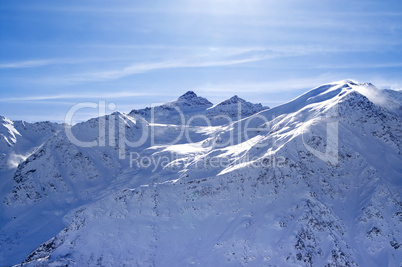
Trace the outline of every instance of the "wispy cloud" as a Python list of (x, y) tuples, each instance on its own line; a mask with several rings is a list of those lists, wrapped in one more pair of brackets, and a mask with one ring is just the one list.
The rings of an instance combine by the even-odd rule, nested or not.
[[(233, 47), (205, 46), (173, 46), (143, 45), (109, 44), (87, 44), (86, 46), (91, 47), (109, 49), (149, 50), (151, 54), (153, 50), (157, 50), (159, 54), (164, 51), (169, 51), (169, 53), (180, 53), (176, 58), (184, 58), (184, 60), (168, 60), (151, 63), (148, 62), (132, 64), (119, 70), (101, 71), (96, 71), (74, 76), (79, 80), (86, 80), (85, 75), (90, 81), (92, 76), (95, 80), (103, 76), (107, 80), (117, 78), (132, 74), (145, 72), (154, 70), (172, 68), (198, 67), (221, 66), (233, 65), (273, 58), (278, 57), (295, 56), (322, 53), (351, 52), (357, 50), (362, 51), (362, 47), (357, 48), (327, 47), (316, 45), (295, 45), (267, 46)], [(38, 59), (8, 62), (0, 62), (0, 69), (18, 69), (42, 67), (52, 65), (65, 65), (104, 62), (126, 62), (131, 61), (135, 58), (126, 57), (107, 57), (85, 58), (58, 58)]]
[[(147, 2), (140, 5), (120, 5), (117, 3), (113, 5), (103, 5), (100, 2), (97, 6), (86, 5), (86, 3), (78, 5), (66, 5), (62, 6), (48, 5), (26, 5), (17, 8), (38, 11), (63, 12), (88, 13), (126, 14), (145, 13), (158, 13), (179, 14), (177, 13), (192, 14), (242, 15), (269, 14), (280, 11), (290, 11), (289, 6), (296, 6), (300, 5), (300, 1), (296, 0), (289, 0), (284, 4), (277, 1), (245, 0), (205, 0), (201, 1), (197, 0), (186, 0), (184, 1), (170, 1), (168, 5), (149, 5)], [(332, 10), (327, 15), (344, 16), (346, 15), (351, 16), (361, 15), (368, 16), (377, 16), (381, 15), (390, 16), (400, 16), (401, 12), (384, 12), (380, 11), (376, 12), (357, 12), (353, 10), (347, 10), (343, 9), (342, 11), (336, 10)], [(303, 5), (314, 3), (313, 1), (304, 1)], [(2, 9), (7, 9), (7, 6), (3, 6)]]
[(399, 62), (395, 63), (377, 63), (379, 62), (372, 63), (366, 62), (368, 63), (362, 63), (352, 64), (348, 63), (342, 64), (320, 65), (314, 66), (310, 68), (325, 69), (374, 69), (379, 68), (377, 69), (384, 68), (398, 68), (402, 67), (402, 63)]
[(384, 89), (391, 89), (395, 90), (400, 91), (402, 90), (402, 81), (397, 79), (386, 79), (383, 77), (374, 77), (369, 81), (371, 82), (376, 86), (379, 88)]
[(26, 61), (13, 62), (5, 63), (0, 63), (0, 69), (10, 69), (27, 68), (40, 67), (52, 64), (54, 64), (54, 61), (50, 60), (30, 60)]
[(32, 96), (21, 97), (1, 98), (0, 101), (1, 102), (36, 101), (54, 100), (65, 99), (115, 99), (131, 97), (150, 96), (157, 95), (161, 94), (149, 93), (131, 92), (123, 91), (120, 92), (116, 92), (98, 93), (100, 92), (92, 93), (68, 94), (58, 94), (52, 95)]
[[(124, 45), (125, 44), (117, 45), (109, 45), (96, 44), (88, 46), (121, 49), (126, 49), (171, 50), (181, 51), (185, 50), (189, 53), (195, 53), (203, 55), (212, 55), (216, 54), (221, 57), (234, 56), (247, 53), (267, 51), (267, 48), (261, 47), (206, 47), (184, 46), (180, 47), (174, 46), (146, 46)], [(6, 62), (0, 62), (0, 69), (13, 69), (34, 68), (52, 65), (65, 65), (102, 62), (130, 61), (133, 58), (121, 57), (100, 57), (96, 58), (58, 58), (40, 59)], [(173, 68), (176, 65), (182, 65), (185, 63), (175, 62), (162, 62), (160, 63), (142, 63), (140, 68), (144, 70), (158, 68), (165, 68), (162, 66), (172, 65)], [(132, 67), (130, 66), (124, 69), (129, 69)]]
[[(126, 57), (99, 57), (95, 58), (55, 58), (43, 59), (29, 60), (9, 62), (0, 62), (0, 69), (15, 69), (34, 68), (47, 66), (54, 65), (67, 65), (91, 63), (106, 62), (111, 62), (124, 61), (131, 60)], [(124, 44), (123, 46), (115, 46), (116, 49), (120, 49), (125, 48)], [(144, 47), (138, 47), (144, 50)], [(154, 47), (150, 49), (155, 49)]]
[[(142, 13), (173, 14), (198, 14), (235, 15), (254, 14), (262, 11), (257, 7), (263, 7), (260, 5), (255, 5), (262, 2), (259, 0), (247, 0), (248, 4), (253, 3), (253, 9), (243, 9), (244, 0), (222, 0), (218, 1), (214, 0), (206, 0), (202, 1), (192, 0), (186, 0), (184, 1), (170, 1), (168, 5), (159, 4), (159, 5), (150, 4), (146, 2), (135, 5), (122, 5), (118, 3), (114, 5), (105, 5), (101, 3), (95, 6), (85, 4), (75, 5), (70, 5), (72, 4), (62, 6), (58, 5), (26, 5), (22, 7), (17, 7), (20, 9), (26, 9), (35, 11), (58, 12), (85, 13), (89, 14), (93, 13), (102, 14), (138, 14)], [(7, 6), (2, 6), (1, 9), (7, 9)]]
[(104, 62), (109, 61), (116, 61), (125, 59), (123, 58), (115, 58), (99, 57), (97, 58), (55, 58), (45, 59), (29, 60), (9, 62), (0, 62), (0, 69), (16, 69), (31, 68), (42, 67), (52, 65), (66, 65), (88, 63)]
[(182, 60), (175, 60), (165, 61), (150, 63), (136, 63), (123, 68), (106, 71), (90, 72), (82, 74), (72, 75), (74, 76), (67, 77), (67, 81), (73, 83), (96, 81), (101, 81), (114, 80), (122, 78), (127, 76), (154, 71), (167, 69), (190, 68), (220, 67), (226, 66), (237, 65), (247, 63), (260, 61), (274, 57), (271, 55), (254, 55), (254, 56), (238, 58), (239, 59), (201, 60), (194, 59)]
[(293, 79), (284, 79), (273, 81), (260, 82), (240, 83), (229, 83), (212, 85), (196, 87), (191, 90), (198, 92), (203, 92), (208, 94), (212, 92), (221, 93), (223, 94), (235, 92), (240, 94), (241, 93), (276, 93), (290, 91), (311, 89), (322, 84), (330, 82), (337, 79), (328, 75), (322, 75), (318, 77), (301, 78)]
[(76, 83), (96, 81), (100, 81), (115, 80), (132, 75), (167, 69), (196, 68), (219, 67), (223, 67), (261, 61), (281, 57), (299, 56), (313, 53), (328, 52), (333, 52), (337, 50), (313, 46), (306, 46), (264, 47), (256, 46), (252, 47), (189, 47), (186, 55), (181, 54), (177, 57), (181, 59), (169, 60), (162, 60), (158, 62), (144, 62), (136, 63), (117, 69), (87, 72), (88, 73), (81, 73), (63, 77), (63, 80), (68, 83)]

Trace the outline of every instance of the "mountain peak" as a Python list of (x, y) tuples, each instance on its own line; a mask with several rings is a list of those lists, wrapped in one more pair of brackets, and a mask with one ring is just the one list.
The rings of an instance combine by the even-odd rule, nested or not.
[(236, 95), (219, 103), (208, 109), (208, 114), (212, 114), (214, 115), (219, 114), (223, 114), (228, 115), (234, 117), (238, 116), (240, 111), (241, 117), (245, 117), (250, 116), (256, 113), (265, 109), (270, 109), (267, 107), (265, 107), (260, 104), (261, 103), (255, 104), (247, 101), (241, 98)]
[(225, 100), (218, 104), (219, 105), (227, 105), (232, 104), (243, 103), (247, 102), (247, 101), (241, 98), (236, 95), (234, 95), (234, 96), (230, 98)]
[(197, 94), (192, 91), (187, 91), (186, 93), (179, 97), (179, 99), (185, 99), (187, 100), (199, 97), (197, 95)]
[(0, 121), (1, 121), (9, 123), (11, 122), (11, 120), (1, 115), (0, 116)]
[(178, 98), (178, 100), (171, 103), (177, 104), (180, 106), (194, 106), (192, 107), (199, 106), (212, 106), (213, 104), (205, 98), (198, 96), (197, 95), (197, 94), (192, 91), (189, 91), (187, 92)]

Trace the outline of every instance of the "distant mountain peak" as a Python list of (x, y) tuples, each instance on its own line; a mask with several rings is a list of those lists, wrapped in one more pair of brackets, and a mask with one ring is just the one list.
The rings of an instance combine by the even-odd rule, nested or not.
[(234, 95), (234, 96), (221, 102), (218, 104), (217, 105), (217, 106), (224, 105), (234, 104), (241, 103), (246, 103), (247, 101), (241, 98), (236, 95)]
[(182, 106), (212, 106), (213, 104), (205, 98), (198, 96), (197, 95), (197, 94), (192, 91), (187, 91), (186, 93), (179, 97), (176, 101), (170, 103), (172, 104)]
[(179, 97), (179, 99), (187, 99), (185, 100), (196, 98), (198, 97), (197, 94), (192, 91), (187, 91), (186, 93)]
[(0, 115), (0, 121), (4, 122), (5, 123), (10, 124), (13, 122), (11, 120), (6, 117)]
[(208, 108), (207, 113), (210, 115), (228, 115), (234, 117), (238, 116), (240, 111), (241, 117), (245, 117), (250, 116), (265, 109), (269, 109), (269, 107), (265, 107), (260, 104), (261, 103), (255, 104), (247, 101), (241, 98), (236, 95), (221, 102), (217, 104), (212, 107)]
[(247, 101), (241, 98), (236, 95), (232, 96), (232, 97), (221, 102), (214, 106), (216, 107), (230, 105), (241, 103), (242, 105), (251, 106), (257, 107), (265, 109), (267, 109), (270, 107), (264, 107), (259, 103), (255, 104)]

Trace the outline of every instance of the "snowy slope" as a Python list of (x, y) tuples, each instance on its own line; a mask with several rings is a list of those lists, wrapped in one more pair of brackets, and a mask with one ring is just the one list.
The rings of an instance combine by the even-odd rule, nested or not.
[[(19, 164), (26, 164), (31, 155), (37, 153), (48, 140), (62, 131), (63, 126), (59, 124), (48, 122), (29, 123), (22, 121), (12, 121), (4, 117), (0, 117), (0, 198), (3, 200), (15, 186), (15, 182), (14, 177)], [(25, 230), (32, 223), (36, 221), (37, 214), (31, 213), (28, 210), (24, 211), (19, 211), (15, 209), (9, 210), (5, 204), (0, 206), (0, 236), (1, 266), (17, 262), (12, 259), (12, 255), (18, 255), (18, 251), (27, 244), (31, 244), (25, 250), (32, 249), (32, 246), (37, 243), (38, 236), (34, 239), (32, 243), (27, 240), (21, 241)], [(15, 221), (15, 214), (24, 214), (22, 225)], [(46, 238), (42, 231), (38, 238)], [(23, 179), (29, 177), (32, 173), (25, 174)], [(39, 227), (44, 227), (46, 224), (42, 222)], [(6, 225), (13, 225), (7, 229)], [(13, 246), (17, 244), (18, 250)], [(46, 172), (46, 168), (40, 171)], [(4, 255), (8, 255), (5, 260)], [(19, 257), (23, 256), (22, 252)]]
[[(394, 91), (380, 91), (370, 84), (360, 84), (353, 81), (342, 81), (320, 86), (286, 104), (267, 110), (233, 98), (214, 106), (206, 100), (187, 93), (178, 100), (180, 106), (187, 108), (186, 114), (230, 114), (232, 101), (252, 117), (243, 114), (241, 120), (208, 127), (201, 124), (187, 125), (185, 135), (177, 135), (183, 127), (171, 123), (150, 123), (142, 112), (143, 121), (131, 111), (129, 116), (118, 113), (75, 125), (72, 130), (78, 139), (86, 142), (104, 139), (106, 145), (85, 148), (77, 146), (68, 141), (64, 133), (60, 133), (50, 139), (15, 170), (13, 190), (6, 195), (2, 207), (4, 216), (1, 232), (1, 265), (24, 261), (24, 266), (95, 266), (186, 266), (191, 265), (228, 266), (399, 266), (402, 262), (402, 201), (401, 197), (402, 179), (402, 118), (400, 114), (401, 100)], [(123, 130), (116, 125), (124, 125), (125, 136), (133, 142), (139, 140), (144, 133), (155, 133), (155, 140), (146, 139), (140, 146), (124, 150), (125, 159), (119, 158), (120, 152), (117, 138), (110, 138), (111, 133)], [(105, 124), (108, 131), (99, 139), (98, 124)], [(130, 167), (129, 152), (135, 152), (135, 163)], [(38, 247), (29, 255), (28, 247)]]
[(10, 168), (14, 168), (32, 152), (34, 147), (39, 146), (55, 133), (62, 129), (62, 125), (49, 122), (28, 123), (21, 121), (12, 121), (0, 115), (0, 168), (5, 169)]
[(12, 121), (4, 117), (0, 117), (0, 196), (2, 199), (7, 192), (11, 189), (13, 174), (20, 163), (22, 163), (31, 155), (40, 149), (40, 148), (47, 140), (56, 135), (63, 129), (63, 126), (59, 124), (47, 122), (31, 123), (20, 121)]

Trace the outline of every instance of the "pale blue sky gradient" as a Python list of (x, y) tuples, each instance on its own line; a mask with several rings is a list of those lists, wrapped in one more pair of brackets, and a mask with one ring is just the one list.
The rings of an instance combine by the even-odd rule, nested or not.
[[(351, 79), (363, 82), (371, 82), (381, 88), (402, 89), (402, 0), (380, 1), (356, 1), (336, 0), (332, 1), (244, 0), (184, 0), (162, 1), (65, 1), (1, 1), (0, 6), (0, 114), (11, 119), (62, 121), (69, 108), (77, 102), (105, 100), (116, 104), (119, 111), (127, 112), (134, 108), (149, 106), (153, 102), (164, 102), (173, 100), (190, 89), (216, 103), (236, 94), (249, 101), (260, 102), (271, 107), (290, 100), (305, 91), (321, 84), (338, 80)], [(86, 119), (93, 116), (88, 110), (81, 112), (79, 119)]]

